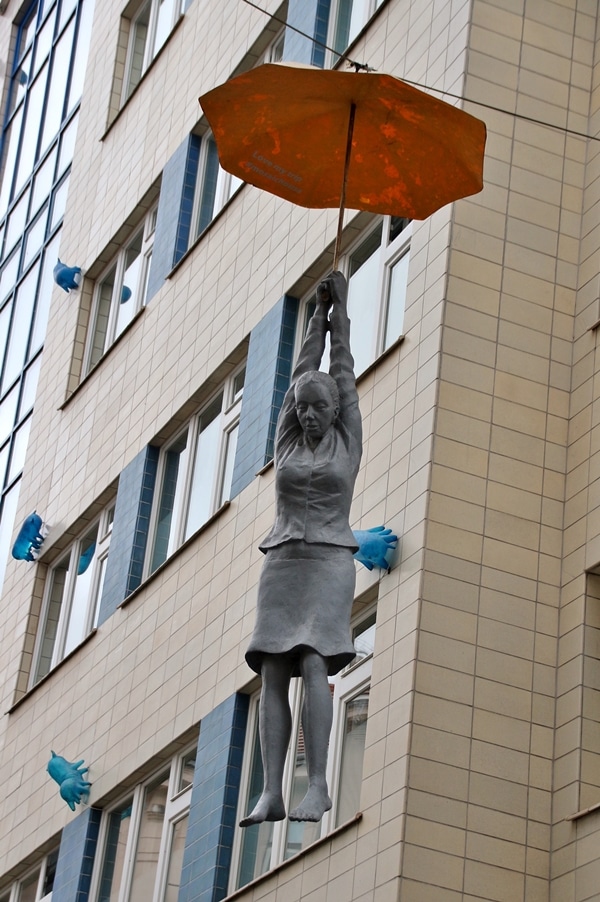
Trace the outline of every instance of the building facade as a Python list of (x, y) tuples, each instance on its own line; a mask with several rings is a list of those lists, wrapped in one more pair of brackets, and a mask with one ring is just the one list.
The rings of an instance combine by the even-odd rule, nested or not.
[[(600, 122), (599, 11), (594, 0), (155, 0), (5, 0), (0, 7), (3, 78), (2, 179), (0, 187), (1, 490), (0, 539), (4, 583), (0, 600), (0, 902), (186, 902), (222, 899), (384, 902), (580, 902), (600, 898), (600, 476), (597, 332), (600, 325)], [(243, 656), (253, 627), (261, 556), (257, 546), (273, 524), (273, 441), (276, 418), (320, 281), (331, 268), (337, 213), (299, 208), (237, 181), (222, 170), (197, 97), (239, 72), (271, 60), (342, 66), (341, 54), (429, 89), (487, 122), (484, 190), (419, 221), (347, 212), (339, 267), (346, 273), (365, 442), (352, 511), (353, 529), (385, 524), (401, 537), (391, 572), (358, 568), (352, 627), (358, 657), (332, 683), (334, 714), (328, 765), (334, 806), (319, 825), (282, 822), (239, 829), (263, 782), (257, 739), (257, 680)], [(70, 811), (45, 769), (52, 752), (89, 767), (89, 801)], [(289, 803), (302, 796), (306, 775), (300, 716), (301, 685), (290, 693), (295, 725), (284, 783)], [(15, 561), (8, 553), (20, 522), (36, 509), (49, 531), (37, 562)], [(80, 287), (66, 294), (50, 277), (58, 259), (83, 271)]]

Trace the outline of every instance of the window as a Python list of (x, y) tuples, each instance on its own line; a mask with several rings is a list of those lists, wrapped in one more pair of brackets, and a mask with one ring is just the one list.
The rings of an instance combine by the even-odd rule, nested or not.
[[(328, 43), (338, 54), (342, 54), (345, 50), (354, 40), (383, 1), (384, 0), (334, 0), (331, 5), (329, 21), (329, 38)], [(336, 62), (339, 57), (332, 54), (331, 64)]]
[(33, 686), (79, 644), (97, 625), (99, 608), (105, 573), (114, 513), (114, 505), (109, 508), (75, 541), (49, 570), (35, 652), (35, 666), (32, 682)]
[(99, 848), (90, 896), (96, 902), (121, 902), (143, 900), (158, 902), (177, 902), (186, 835), (195, 762), (195, 747), (172, 759), (171, 764), (146, 781), (138, 785), (117, 804), (103, 814), (99, 838)]
[(228, 499), (232, 480), (245, 372), (244, 366), (235, 372), (205, 406), (163, 450), (161, 454), (153, 514), (152, 539), (148, 570), (151, 574)]
[(122, 104), (126, 101), (139, 82), (142, 76), (167, 39), (183, 10), (183, 0), (146, 0), (136, 5), (130, 19), (125, 21), (128, 26), (128, 42), (126, 64), (126, 74), (123, 87)]
[(154, 207), (129, 241), (119, 252), (96, 282), (93, 294), (91, 320), (86, 351), (86, 362), (85, 371), (89, 372), (132, 320), (137, 312), (145, 305), (156, 222), (157, 207)]
[[(377, 225), (360, 238), (351, 250), (340, 260), (339, 267), (348, 280), (348, 310), (351, 321), (351, 348), (354, 358), (357, 377), (402, 335), (408, 274), (411, 229), (409, 220), (397, 217), (384, 217)], [(304, 331), (315, 308), (316, 298), (314, 292), (305, 301)], [(321, 369), (328, 370), (327, 351)]]
[[(353, 627), (353, 636), (357, 657), (342, 672), (330, 679), (334, 708), (328, 763), (328, 783), (333, 805), (319, 824), (288, 821), (268, 822), (237, 830), (234, 843), (230, 892), (244, 885), (300, 851), (352, 817), (359, 810), (368, 710), (371, 664), (374, 645), (376, 611), (371, 605), (357, 604), (364, 608)], [(306, 792), (308, 780), (300, 715), (302, 703), (302, 681), (294, 678), (290, 688), (290, 704), (293, 716), (292, 747), (294, 754), (288, 753), (284, 778), (284, 794), (288, 811), (300, 802)], [(258, 731), (258, 694), (251, 703), (245, 754), (245, 770), (242, 776), (241, 806), (238, 820), (253, 808), (263, 788), (263, 772)]]
[(204, 231), (217, 214), (243, 183), (241, 179), (225, 171), (219, 164), (216, 144), (211, 133), (207, 132), (203, 136), (201, 140), (197, 179), (194, 199), (193, 226), (191, 234), (192, 242)]
[(18, 881), (4, 893), (0, 893), (0, 902), (8, 902), (12, 900), (16, 902), (51, 902), (59, 849), (57, 848), (44, 857), (34, 868), (30, 870)]

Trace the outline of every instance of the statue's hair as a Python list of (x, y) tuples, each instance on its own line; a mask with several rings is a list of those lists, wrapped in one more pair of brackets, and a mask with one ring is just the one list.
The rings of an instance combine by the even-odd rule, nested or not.
[(302, 374), (295, 383), (294, 388), (295, 397), (297, 398), (297, 394), (299, 387), (311, 382), (316, 382), (326, 387), (330, 394), (334, 403), (335, 407), (339, 409), (340, 403), (340, 397), (338, 385), (335, 380), (330, 374), (320, 371), (311, 370)]

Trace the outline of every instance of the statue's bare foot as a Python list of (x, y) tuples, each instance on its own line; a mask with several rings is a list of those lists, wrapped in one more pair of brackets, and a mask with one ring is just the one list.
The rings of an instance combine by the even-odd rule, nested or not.
[(307, 821), (316, 822), (320, 821), (324, 813), (332, 807), (332, 803), (326, 788), (322, 788), (317, 786), (310, 786), (304, 798), (297, 807), (290, 812), (289, 819), (293, 821)]
[(272, 821), (283, 820), (286, 814), (283, 800), (281, 795), (275, 795), (264, 791), (258, 802), (251, 813), (241, 820), (239, 824), (240, 827), (246, 827), (266, 821)]

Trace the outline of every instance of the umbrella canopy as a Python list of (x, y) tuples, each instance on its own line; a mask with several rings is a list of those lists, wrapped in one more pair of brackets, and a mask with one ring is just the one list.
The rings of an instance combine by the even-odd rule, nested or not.
[(486, 131), (482, 121), (387, 74), (361, 73), (276, 64), (266, 64), (241, 74), (199, 98), (213, 132), (222, 167), (245, 181), (299, 205), (317, 208), (344, 207), (423, 220), (448, 202), (479, 192), (483, 186), (482, 170)]

